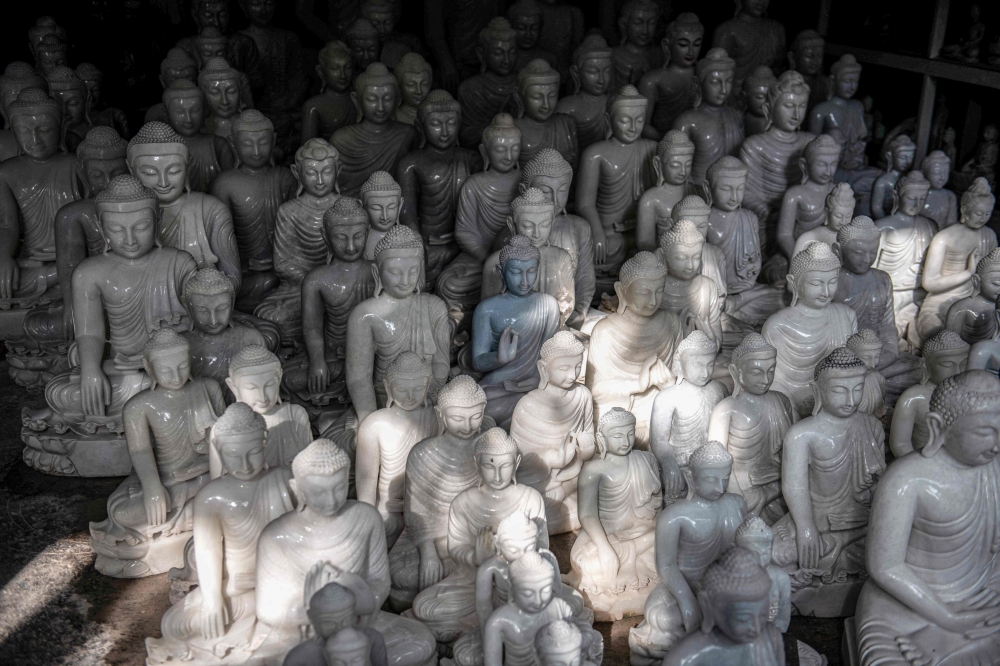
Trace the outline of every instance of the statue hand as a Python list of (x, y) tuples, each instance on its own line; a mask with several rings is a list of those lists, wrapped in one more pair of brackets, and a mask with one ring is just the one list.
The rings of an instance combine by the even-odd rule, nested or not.
[(599, 265), (605, 263), (607, 252), (607, 238), (603, 228), (599, 230), (596, 229), (592, 230), (592, 239), (594, 251), (595, 264)]
[(967, 264), (967, 270), (974, 274), (976, 271), (977, 265), (980, 259), (978, 250), (971, 253), (968, 259)]
[(308, 379), (308, 388), (310, 393), (317, 394), (324, 393), (327, 389), (329, 380), (328, 373), (328, 368), (325, 360), (321, 358), (317, 363), (310, 363)]
[(697, 603), (692, 603), (687, 599), (678, 599), (678, 604), (680, 608), (683, 622), (687, 633), (691, 633), (700, 626), (702, 618), (700, 608)]
[(420, 549), (419, 587), (422, 590), (435, 584), (440, 581), (443, 575), (443, 566), (432, 541)]
[(493, 531), (488, 527), (483, 527), (478, 531), (475, 550), (476, 565), (480, 564), (490, 558), (493, 554), (495, 550)]
[(821, 542), (819, 536), (814, 526), (798, 526), (796, 534), (798, 557), (798, 564), (800, 569), (813, 569), (817, 568), (821, 553), (820, 554)]
[(3, 254), (0, 258), (0, 298), (8, 299), (13, 298), (14, 293), (19, 281), (19, 275), (20, 269), (19, 265), (15, 259)]
[(618, 555), (610, 544), (605, 545), (598, 545), (597, 551), (602, 573), (610, 588), (615, 589), (615, 584), (619, 570), (620, 562)]
[(684, 477), (680, 470), (674, 465), (664, 465), (663, 470), (664, 493), (671, 498), (676, 498), (680, 496), (684, 488)]
[(210, 640), (220, 638), (225, 632), (225, 626), (228, 622), (228, 613), (222, 600), (214, 595), (209, 595), (205, 594), (203, 599), (200, 616), (201, 626), (201, 632), (203, 637)]
[(500, 365), (505, 365), (511, 362), (515, 358), (517, 351), (518, 333), (512, 330), (508, 325), (503, 332), (498, 343), (497, 360)]
[(111, 388), (109, 381), (100, 369), (90, 372), (81, 370), (81, 400), (85, 414), (95, 416), (103, 416), (105, 412), (105, 405), (110, 404)]
[(155, 487), (147, 488), (143, 488), (144, 502), (147, 519), (150, 526), (157, 526), (163, 524), (166, 520), (168, 510), (167, 499), (167, 491), (161, 484), (157, 483)]

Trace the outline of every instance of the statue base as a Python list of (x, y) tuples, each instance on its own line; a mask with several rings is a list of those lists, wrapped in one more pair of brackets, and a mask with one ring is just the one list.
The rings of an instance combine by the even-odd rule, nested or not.
[(103, 477), (127, 476), (131, 472), (132, 467), (125, 438), (109, 432), (82, 436), (71, 431), (61, 434), (48, 430), (41, 433), (25, 426), (20, 434), (24, 444), (23, 459), (28, 466), (43, 473), (62, 476)]
[(33, 348), (24, 343), (23, 336), (18, 338), (11, 338), (6, 340), (7, 350), (6, 358), (10, 366), (8, 371), (11, 378), (17, 385), (25, 388), (31, 393), (43, 391), (46, 384), (56, 375), (66, 372), (71, 369), (66, 351), (66, 344), (55, 350)]
[(792, 592), (791, 600), (793, 607), (799, 615), (824, 618), (837, 618), (851, 616), (854, 612), (864, 581), (855, 576), (850, 576), (846, 582), (825, 583), (801, 588)]
[[(184, 548), (191, 538), (191, 532), (183, 532), (166, 536), (158, 535), (148, 541), (131, 546), (122, 542), (113, 546), (103, 542), (91, 535), (89, 544), (97, 554), (95, 569), (104, 575), (117, 578), (136, 578), (166, 573), (171, 569), (184, 566)], [(91, 523), (92, 533), (94, 523)]]
[(0, 339), (6, 340), (10, 338), (17, 338), (23, 335), (23, 325), (24, 319), (30, 308), (26, 307), (12, 307), (8, 309), (0, 309)]
[[(585, 606), (593, 610), (594, 622), (613, 622), (627, 618), (642, 617), (645, 609), (646, 599), (660, 581), (657, 580), (638, 590), (628, 589), (615, 595), (596, 594), (589, 592), (581, 592), (585, 602)], [(568, 582), (564, 574), (564, 583)]]

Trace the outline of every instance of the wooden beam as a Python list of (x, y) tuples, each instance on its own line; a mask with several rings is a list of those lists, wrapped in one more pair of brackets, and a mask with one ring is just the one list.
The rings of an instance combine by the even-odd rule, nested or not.
[(887, 67), (994, 89), (1000, 89), (1000, 70), (954, 62), (903, 55), (836, 44), (826, 43), (826, 52), (837, 57), (850, 52), (861, 62)]

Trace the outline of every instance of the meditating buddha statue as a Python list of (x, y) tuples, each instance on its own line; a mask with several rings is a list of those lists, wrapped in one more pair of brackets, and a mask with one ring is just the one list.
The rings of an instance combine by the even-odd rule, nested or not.
[(72, 68), (61, 66), (53, 69), (46, 78), (48, 92), (60, 107), (62, 115), (62, 142), (67, 152), (74, 152), (92, 126), (88, 117), (86, 104), (87, 92), (86, 86)]
[(3, 119), (3, 128), (0, 128), (0, 162), (19, 155), (20, 149), (12, 127), (9, 111), (10, 104), (15, 101), (22, 90), (29, 87), (46, 89), (47, 82), (37, 74), (32, 66), (25, 62), (15, 61), (8, 64), (0, 78), (0, 115)]
[(662, 11), (660, 5), (650, 0), (629, 0), (621, 4), (616, 26), (619, 36), (619, 44), (613, 49), (613, 58), (616, 88), (626, 85), (636, 85), (647, 71), (662, 65), (664, 52), (653, 43), (657, 33)]
[(684, 334), (698, 329), (718, 346), (723, 340), (722, 316), (725, 299), (719, 293), (717, 285), (712, 279), (702, 274), (700, 269), (706, 240), (692, 221), (682, 219), (670, 230), (661, 235), (661, 248), (658, 255), (668, 268), (660, 308), (677, 316), (681, 323)]
[(898, 134), (883, 149), (887, 167), (886, 172), (876, 179), (873, 186), (870, 206), (873, 220), (877, 220), (891, 213), (893, 202), (893, 192), (900, 177), (911, 169), (914, 161), (916, 146), (907, 134)]
[(936, 150), (925, 156), (920, 165), (920, 169), (931, 185), (924, 211), (924, 216), (933, 220), (939, 231), (959, 222), (959, 206), (958, 198), (953, 191), (945, 187), (951, 176), (951, 159), (942, 151)]
[(766, 17), (769, 0), (735, 0), (736, 12), (734, 17), (720, 24), (714, 32), (712, 47), (725, 49), (736, 62), (736, 79), (735, 84), (739, 89), (744, 78), (759, 65), (766, 65), (773, 68), (781, 67), (786, 57), (786, 37), (784, 25), (780, 21)]
[(880, 362), (880, 358), (883, 347), (883, 342), (872, 329), (860, 328), (858, 332), (848, 337), (845, 346), (850, 350), (863, 362), (867, 369), (861, 397), (858, 407), (859, 412), (871, 414), (880, 419), (887, 414), (886, 399), (886, 378), (877, 368)]
[(374, 252), (377, 245), (393, 226), (397, 224), (403, 203), (401, 187), (390, 174), (384, 171), (376, 171), (365, 182), (361, 189), (360, 199), (368, 215), (369, 223), (367, 239), (365, 244), (364, 259), (368, 261), (374, 261)]
[(237, 163), (229, 140), (216, 134), (205, 132), (204, 128), (205, 114), (205, 97), (201, 89), (186, 79), (179, 79), (170, 84), (164, 91), (162, 96), (167, 122), (183, 139), (189, 150), (188, 171), (188, 187), (195, 192), (211, 192), (213, 182), (222, 172), (232, 170)]
[(397, 30), (402, 16), (402, 3), (397, 0), (363, 0), (358, 7), (360, 15), (369, 20), (374, 27), (377, 34), (380, 50), (378, 59), (391, 69), (395, 69), (406, 54), (413, 52), (422, 53), (423, 47), (419, 38), (412, 34), (404, 33)]
[(702, 255), (701, 274), (713, 280), (718, 286), (720, 298), (726, 298), (728, 292), (725, 255), (721, 246), (716, 244), (709, 238), (710, 228), (709, 224), (713, 210), (700, 195), (687, 195), (675, 204), (671, 210), (670, 220), (665, 222), (671, 227), (683, 219), (693, 221), (697, 229), (706, 239), (706, 243), (702, 249)]
[(517, 34), (506, 19), (498, 17), (490, 20), (478, 35), (478, 45), (475, 52), (480, 62), (480, 73), (464, 79), (458, 87), (457, 97), (462, 109), (463, 119), (460, 131), (460, 143), (466, 147), (475, 147), (484, 131), (496, 114), (515, 110), (514, 96), (517, 92), (517, 77), (515, 71), (517, 60)]
[(354, 68), (352, 56), (345, 43), (338, 41), (328, 42), (319, 52), (316, 70), (322, 83), (320, 93), (307, 99), (302, 108), (302, 126), (301, 139), (303, 143), (313, 138), (328, 138), (341, 127), (355, 122), (357, 114), (356, 108), (350, 94)]
[(606, 129), (605, 119), (607, 94), (613, 87), (613, 73), (612, 50), (601, 35), (588, 35), (573, 52), (568, 70), (573, 84), (573, 94), (560, 98), (556, 108), (557, 112), (569, 115), (575, 120), (578, 148), (581, 153), (591, 144), (605, 139)]
[(205, 121), (205, 129), (210, 133), (226, 138), (231, 135), (233, 119), (243, 111), (254, 106), (250, 92), (247, 86), (245, 74), (233, 68), (223, 57), (212, 57), (202, 66), (198, 76), (198, 85), (204, 94), (209, 107), (209, 113)]
[(825, 43), (824, 37), (812, 29), (806, 29), (798, 33), (789, 45), (788, 62), (790, 68), (800, 73), (810, 89), (809, 110), (813, 109), (819, 104), (828, 100), (832, 93), (831, 79), (823, 73), (823, 62)]
[(379, 40), (379, 35), (374, 26), (366, 17), (359, 16), (343, 31), (343, 38), (350, 51), (354, 64), (359, 70), (363, 71), (371, 64), (379, 60), (380, 45)]
[(983, 340), (990, 340), (995, 336), (997, 327), (994, 315), (996, 301), (1000, 294), (1000, 249), (994, 249), (977, 263), (975, 273), (971, 278), (974, 293), (951, 304), (947, 312), (945, 327), (961, 335), (962, 339), (971, 345)]
[(638, 90), (650, 100), (644, 133), (648, 138), (659, 139), (671, 129), (676, 118), (679, 114), (693, 107), (698, 98), (698, 84), (694, 72), (695, 64), (701, 51), (704, 28), (697, 16), (689, 11), (679, 15), (667, 25), (661, 44), (664, 56), (664, 66), (648, 70), (639, 80), (637, 86)]
[(131, 134), (127, 116), (123, 110), (102, 103), (103, 73), (93, 63), (83, 62), (78, 65), (75, 70), (77, 75), (85, 84), (87, 91), (86, 104), (87, 116), (93, 126), (104, 126), (113, 129), (122, 136), (130, 136)]
[(419, 107), (431, 90), (433, 78), (433, 69), (420, 53), (410, 52), (403, 55), (393, 71), (399, 85), (401, 101), (394, 114), (394, 119), (409, 124), (415, 124)]
[(574, 50), (586, 39), (584, 27), (584, 15), (582, 9), (562, 0), (541, 0), (539, 4), (542, 11), (542, 21), (540, 43), (555, 54), (558, 60), (556, 66), (565, 74), (566, 67), (572, 65)]
[(769, 126), (768, 113), (768, 93), (771, 87), (777, 80), (769, 67), (762, 65), (751, 71), (744, 80), (740, 93), (743, 101), (747, 105), (743, 116), (744, 122), (745, 136), (748, 137), (766, 132)]
[[(854, 195), (846, 183), (833, 183), (842, 148), (830, 135), (820, 135), (807, 143), (799, 160), (799, 168), (802, 174), (801, 183), (789, 186), (782, 196), (774, 240), (787, 257), (794, 257), (798, 240), (805, 234), (820, 228), (828, 221), (827, 204), (833, 204), (839, 209), (841, 225), (849, 221), (853, 213)], [(842, 200), (830, 199), (832, 193), (839, 187)], [(831, 244), (831, 239), (814, 238), (821, 241)], [(836, 229), (831, 230), (827, 224), (827, 233), (835, 233)], [(851, 202), (852, 208), (846, 208)]]
[[(198, 64), (193, 55), (189, 55), (185, 50), (176, 47), (169, 50), (165, 58), (161, 61), (158, 79), (162, 88), (166, 90), (175, 80), (186, 79), (197, 86)], [(143, 123), (153, 122), (151, 121), (167, 122), (168, 118), (163, 103), (159, 102), (148, 108), (144, 115)]]
[(787, 632), (790, 623), (792, 607), (791, 602), (791, 583), (789, 575), (772, 561), (774, 540), (775, 536), (773, 530), (758, 516), (750, 514), (736, 531), (735, 546), (749, 551), (758, 557), (759, 564), (768, 574), (771, 581), (768, 618), (781, 632)]
[(696, 193), (696, 188), (689, 182), (696, 147), (686, 134), (677, 130), (667, 130), (658, 142), (653, 167), (656, 177), (656, 184), (645, 191), (639, 199), (636, 222), (636, 245), (639, 250), (654, 251), (658, 248), (657, 239), (673, 225), (671, 212), (675, 204), (685, 197)]
[[(799, 253), (811, 242), (822, 242), (832, 247), (837, 240), (839, 230), (851, 222), (854, 217), (854, 211), (856, 204), (856, 200), (850, 186), (846, 183), (837, 183), (826, 196), (823, 215), (823, 221), (821, 225), (804, 232), (795, 239), (793, 230), (798, 227), (798, 220), (795, 221), (792, 234), (794, 246), (791, 256)], [(787, 236), (779, 221), (779, 244), (782, 238)]]
[(570, 165), (575, 165), (579, 154), (576, 124), (573, 117), (557, 110), (561, 78), (559, 73), (546, 60), (539, 58), (530, 61), (517, 72), (518, 89), (515, 99), (519, 112), (515, 122), (521, 131), (521, 146), (519, 163), (522, 168), (544, 148), (555, 149)]

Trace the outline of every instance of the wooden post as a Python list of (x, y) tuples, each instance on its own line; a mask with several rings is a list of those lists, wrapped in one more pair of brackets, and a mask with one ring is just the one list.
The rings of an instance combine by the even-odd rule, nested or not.
[[(924, 74), (917, 120), (915, 166), (919, 165), (928, 152), (929, 137), (932, 123), (936, 93), (936, 78)], [(928, 57), (933, 59), (938, 57), (944, 41), (950, 4), (950, 0), (937, 0), (933, 20), (928, 49)]]

